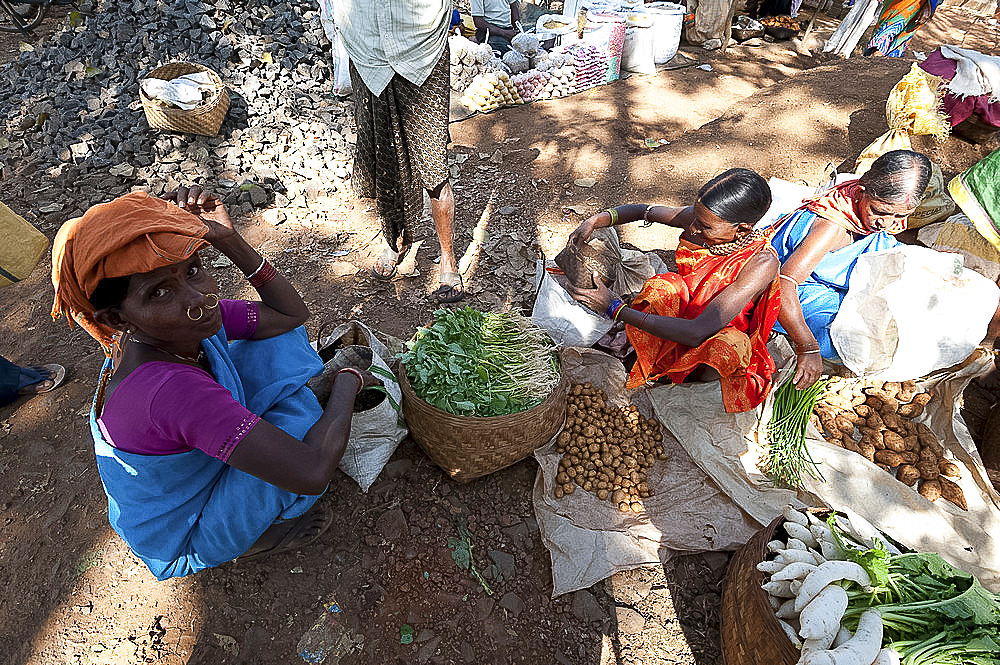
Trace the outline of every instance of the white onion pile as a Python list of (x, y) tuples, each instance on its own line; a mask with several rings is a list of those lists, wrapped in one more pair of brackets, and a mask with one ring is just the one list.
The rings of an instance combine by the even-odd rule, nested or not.
[(576, 72), (574, 66), (566, 65), (549, 71), (550, 79), (543, 87), (539, 97), (541, 99), (556, 98), (568, 96), (576, 91)]
[(568, 64), (572, 64), (573, 60), (571, 56), (558, 52), (550, 52), (540, 51), (534, 59), (534, 67), (540, 71), (549, 71), (563, 66)]
[(467, 108), (474, 111), (486, 112), (494, 110), (502, 105), (519, 104), (524, 103), (510, 76), (502, 71), (477, 75), (465, 92), (460, 101)]
[(450, 72), (451, 86), (453, 90), (460, 92), (466, 89), (478, 75), (496, 70), (498, 66), (498, 60), (488, 44), (476, 44), (458, 34), (449, 38), (450, 58), (451, 68)]
[(551, 75), (547, 72), (535, 70), (531, 70), (521, 74), (515, 74), (511, 78), (521, 97), (524, 102), (528, 102), (543, 98), (543, 90), (546, 85), (551, 79)]

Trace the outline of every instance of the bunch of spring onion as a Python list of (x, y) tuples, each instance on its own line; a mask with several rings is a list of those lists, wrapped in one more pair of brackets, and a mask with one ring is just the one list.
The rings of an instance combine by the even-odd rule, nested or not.
[(767, 427), (769, 442), (767, 455), (761, 466), (762, 471), (768, 475), (776, 485), (792, 488), (801, 488), (803, 474), (822, 479), (818, 466), (811, 456), (805, 443), (805, 433), (815, 402), (826, 387), (827, 380), (821, 380), (804, 390), (798, 390), (790, 379), (776, 391), (771, 419)]
[(401, 358), (414, 391), (420, 398), (440, 409), (458, 415), (485, 417), (501, 416), (530, 409), (545, 400), (561, 380), (558, 355), (552, 340), (529, 319), (513, 312), (485, 313), (466, 307), (461, 309), (440, 309), (435, 312), (435, 322), (427, 328), (422, 328)]

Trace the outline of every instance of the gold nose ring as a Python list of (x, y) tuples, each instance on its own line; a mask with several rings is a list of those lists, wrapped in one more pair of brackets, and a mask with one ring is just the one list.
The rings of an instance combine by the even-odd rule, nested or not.
[(215, 301), (210, 305), (203, 306), (207, 309), (214, 309), (218, 307), (219, 303), (219, 298), (218, 294), (213, 293), (206, 294), (206, 298), (211, 298)]
[(188, 318), (193, 321), (198, 321), (202, 319), (204, 315), (204, 311), (202, 307), (196, 307), (199, 311), (199, 316), (197, 317), (192, 316), (192, 307), (187, 308), (186, 313)]

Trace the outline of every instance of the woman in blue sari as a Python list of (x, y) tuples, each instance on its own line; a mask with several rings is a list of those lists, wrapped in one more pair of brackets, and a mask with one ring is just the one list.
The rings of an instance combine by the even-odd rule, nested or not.
[(798, 362), (794, 384), (801, 389), (813, 384), (822, 373), (822, 358), (837, 360), (838, 356), (828, 330), (847, 292), (850, 278), (859, 257), (864, 254), (892, 248), (899, 244), (894, 235), (906, 229), (907, 218), (918, 206), (931, 175), (931, 163), (925, 155), (907, 150), (895, 150), (880, 156), (859, 179), (842, 183), (824, 194), (807, 200), (803, 206), (779, 222), (772, 244), (781, 262), (782, 307), (776, 331), (787, 333), (795, 347)]
[[(90, 416), (97, 466), (108, 501), (109, 522), (158, 579), (187, 575), (236, 558), (298, 549), (318, 537), (332, 522), (330, 510), (314, 505), (335, 473), (348, 441), (354, 398), (363, 386), (378, 383), (370, 374), (344, 369), (334, 377), (330, 399), (324, 408), (305, 383), (324, 367), (301, 325), (310, 313), (292, 285), (235, 231), (222, 204), (205, 190), (182, 187), (165, 201), (138, 191), (96, 206), (62, 226), (53, 245), (54, 318), (62, 313), (81, 324), (105, 349), (107, 357)], [(259, 300), (220, 300), (216, 280), (202, 266), (198, 251), (210, 245), (230, 259), (257, 292)]]

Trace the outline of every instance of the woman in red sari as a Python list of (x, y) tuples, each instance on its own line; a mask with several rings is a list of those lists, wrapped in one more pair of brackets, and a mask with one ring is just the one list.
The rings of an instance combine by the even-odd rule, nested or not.
[(747, 169), (731, 169), (710, 180), (699, 190), (695, 205), (686, 207), (634, 204), (616, 207), (587, 219), (570, 236), (569, 243), (585, 243), (596, 228), (642, 220), (647, 224), (660, 223), (683, 229), (675, 255), (679, 272), (653, 276), (628, 306), (596, 278), (596, 289), (569, 289), (575, 299), (623, 324), (637, 358), (625, 387), (634, 388), (664, 377), (675, 383), (717, 379), (721, 383), (723, 403), (728, 412), (742, 412), (758, 406), (768, 394), (775, 366), (765, 344), (780, 311), (779, 262), (770, 244), (771, 232), (752, 229), (771, 205), (771, 191), (761, 176)]

